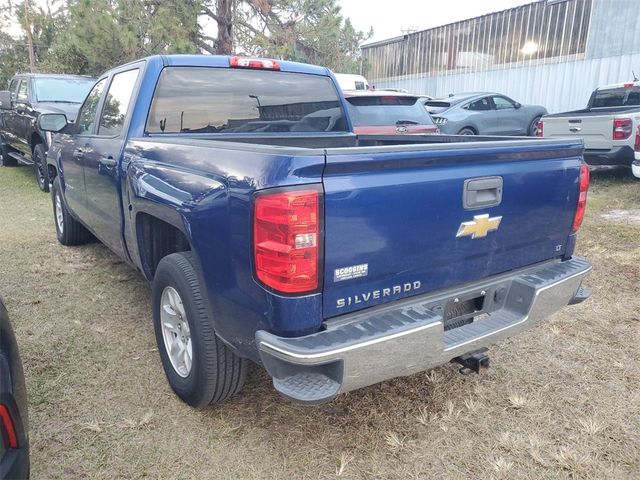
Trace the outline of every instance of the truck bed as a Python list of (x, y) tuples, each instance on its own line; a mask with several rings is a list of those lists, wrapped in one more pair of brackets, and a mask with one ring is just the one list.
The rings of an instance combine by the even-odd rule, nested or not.
[[(127, 150), (133, 154), (134, 177), (144, 181), (145, 198), (152, 201), (162, 201), (152, 193), (162, 184), (178, 185), (166, 194), (174, 196), (178, 187), (185, 203), (180, 209), (186, 212), (197, 207), (205, 177), (214, 179), (224, 197), (217, 200), (226, 213), (230, 207), (235, 214), (217, 217), (214, 207), (210, 207), (210, 219), (200, 214), (190, 226), (193, 238), (208, 239), (201, 246), (222, 273), (229, 288), (211, 288), (211, 297), (219, 299), (224, 317), (227, 304), (229, 318), (221, 321), (217, 331), (232, 343), (247, 340), (242, 338), (257, 325), (279, 334), (293, 335), (317, 330), (324, 319), (432, 290), (449, 287), (554, 258), (571, 257), (575, 240), (571, 233), (583, 147), (581, 141), (503, 137), (435, 136), (254, 136), (163, 135), (131, 140)], [(260, 288), (248, 272), (253, 271), (249, 251), (252, 199), (257, 189), (321, 183), (324, 190), (324, 228), (323, 285), (320, 292), (300, 298), (278, 297)], [(502, 200), (494, 206), (463, 208), (463, 193), (466, 179), (501, 178)], [(460, 225), (484, 214), (503, 218), (499, 230), (479, 239), (455, 236)], [(346, 281), (335, 281), (336, 270), (367, 264), (367, 276)], [(308, 313), (291, 319), (282, 309), (302, 308)], [(212, 251), (210, 230), (215, 228), (221, 251)], [(244, 272), (232, 280), (227, 272)], [(175, 184), (173, 170), (182, 180)], [(186, 181), (185, 169), (194, 180)], [(400, 284), (401, 292), (392, 290)]]

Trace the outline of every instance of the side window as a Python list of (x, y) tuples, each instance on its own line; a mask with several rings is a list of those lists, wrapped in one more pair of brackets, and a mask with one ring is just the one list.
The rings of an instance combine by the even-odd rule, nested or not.
[(104, 88), (106, 83), (106, 78), (97, 82), (89, 93), (77, 117), (78, 130), (78, 134), (84, 134), (91, 133), (96, 117), (98, 105)]
[(483, 98), (470, 103), (467, 108), (468, 110), (475, 111), (487, 111), (492, 110), (492, 108), (491, 103), (489, 97), (485, 97)]
[(21, 102), (27, 102), (28, 98), (28, 80), (26, 79), (22, 79), (18, 89), (16, 100), (16, 101)]
[(515, 106), (513, 102), (505, 97), (496, 96), (492, 98), (494, 102), (497, 110), (515, 109)]
[(20, 79), (14, 79), (10, 82), (9, 89), (9, 93), (10, 91), (12, 101), (15, 101), (16, 95), (16, 91), (18, 86), (19, 80)]
[(133, 90), (138, 76), (139, 70), (135, 69), (126, 72), (115, 74), (108, 91), (98, 129), (98, 135), (115, 136), (120, 134), (124, 125)]

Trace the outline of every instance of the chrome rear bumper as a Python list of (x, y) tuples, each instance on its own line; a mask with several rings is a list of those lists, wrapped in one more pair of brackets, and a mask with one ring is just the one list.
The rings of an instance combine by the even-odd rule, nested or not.
[[(582, 258), (576, 257), (564, 262), (554, 261), (497, 276), (457, 288), (424, 295), (373, 308), (328, 321), (325, 330), (303, 337), (287, 338), (260, 331), (256, 332), (256, 340), (263, 364), (273, 378), (274, 387), (283, 395), (297, 402), (315, 404), (331, 400), (335, 395), (399, 376), (410, 375), (448, 362), (452, 359), (512, 336), (535, 325), (573, 300), (584, 278), (591, 270), (590, 264)], [(473, 323), (445, 331), (445, 306), (455, 299), (473, 298), (480, 295), (485, 299), (482, 311), (478, 312)]]

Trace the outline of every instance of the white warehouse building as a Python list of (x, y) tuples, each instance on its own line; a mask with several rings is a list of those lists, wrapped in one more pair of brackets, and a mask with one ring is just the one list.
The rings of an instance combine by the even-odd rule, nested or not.
[(455, 92), (489, 91), (503, 93), (522, 103), (542, 104), (552, 113), (585, 107), (592, 91), (599, 86), (633, 80), (632, 70), (640, 77), (640, 0), (541, 0), (526, 5), (362, 46), (362, 73), (376, 88), (402, 88), (414, 93), (443, 97)]

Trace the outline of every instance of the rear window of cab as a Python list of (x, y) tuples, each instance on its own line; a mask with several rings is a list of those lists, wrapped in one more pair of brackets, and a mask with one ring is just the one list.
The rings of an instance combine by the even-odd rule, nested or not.
[(161, 72), (147, 120), (146, 131), (153, 134), (186, 133), (317, 132), (347, 132), (347, 123), (336, 88), (329, 77), (298, 73), (264, 70), (197, 67), (167, 67)]

